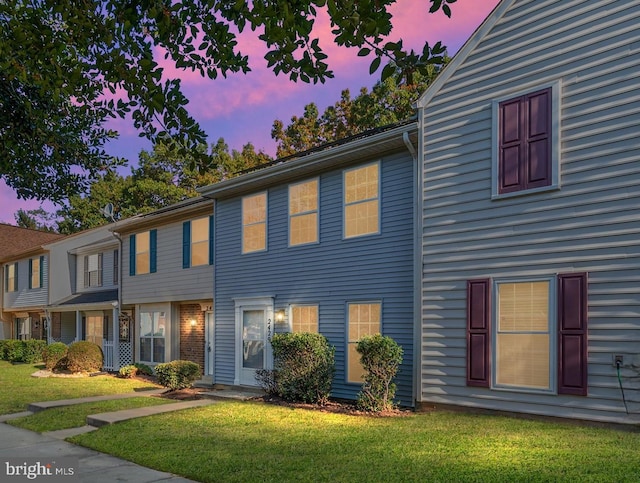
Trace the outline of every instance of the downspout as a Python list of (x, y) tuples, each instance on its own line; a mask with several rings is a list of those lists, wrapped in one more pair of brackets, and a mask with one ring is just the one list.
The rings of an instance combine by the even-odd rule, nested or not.
[(118, 257), (118, 271), (117, 302), (117, 307), (114, 307), (113, 314), (113, 333), (114, 341), (113, 345), (114, 349), (113, 360), (113, 365), (115, 370), (120, 370), (120, 362), (119, 357), (120, 353), (119, 348), (120, 333), (119, 328), (119, 319), (120, 311), (122, 308), (122, 286), (123, 278), (122, 280), (123, 241), (118, 232), (110, 231), (119, 242)]
[[(410, 140), (408, 132), (406, 130), (403, 134), (403, 140), (414, 162), (414, 202), (413, 204), (415, 208), (413, 226), (413, 238), (414, 242), (413, 251), (414, 256), (413, 269), (413, 282), (414, 288), (413, 303), (414, 307), (413, 314), (413, 368), (412, 382), (414, 390), (414, 399), (413, 404), (416, 409), (418, 404), (421, 400), (421, 355), (422, 351), (421, 306), (422, 243), (421, 231), (422, 207), (422, 167), (419, 161), (420, 157)], [(421, 139), (422, 127), (422, 121), (420, 110), (418, 110), (418, 139)], [(421, 151), (419, 142), (418, 150)]]

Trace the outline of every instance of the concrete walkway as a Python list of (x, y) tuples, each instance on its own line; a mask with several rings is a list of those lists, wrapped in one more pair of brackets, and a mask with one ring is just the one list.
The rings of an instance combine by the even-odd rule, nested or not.
[[(0, 416), (0, 462), (11, 458), (42, 458), (43, 463), (54, 458), (70, 457), (77, 461), (77, 477), (69, 481), (93, 483), (110, 483), (114, 482), (149, 483), (156, 482), (181, 483), (193, 481), (187, 479), (141, 466), (122, 459), (68, 443), (63, 439), (97, 429), (101, 426), (139, 417), (214, 404), (221, 399), (247, 400), (257, 396), (253, 391), (246, 392), (242, 390), (214, 390), (204, 393), (208, 398), (92, 415), (87, 417), (87, 425), (81, 427), (62, 430), (41, 434), (1, 423), (50, 408), (106, 400), (130, 397), (149, 396), (163, 392), (164, 388), (157, 390), (115, 395), (42, 402), (29, 404), (29, 411)], [(0, 481), (3, 481), (4, 469), (0, 467)]]

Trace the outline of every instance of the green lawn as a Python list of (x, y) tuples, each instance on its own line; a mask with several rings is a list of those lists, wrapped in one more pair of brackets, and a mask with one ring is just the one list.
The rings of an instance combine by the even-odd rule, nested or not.
[(484, 415), (473, 415), (440, 411), (395, 418), (381, 418), (333, 414), (247, 402), (222, 402), (212, 406), (128, 421), (75, 437), (71, 441), (151, 467), (203, 482), (290, 481), (328, 482), (375, 481), (393, 482), (456, 481), (506, 482), (521, 481), (611, 482), (640, 481), (640, 433)]
[(42, 432), (59, 430), (83, 426), (86, 424), (86, 417), (90, 415), (102, 413), (170, 403), (176, 402), (172, 400), (156, 397), (132, 397), (132, 398), (86, 403), (50, 409), (36, 413), (32, 415), (8, 421), (7, 423), (25, 429), (42, 433)]
[(122, 379), (111, 376), (101, 376), (82, 378), (37, 378), (29, 376), (43, 367), (41, 365), (23, 364), (13, 365), (5, 361), (0, 361), (0, 414), (6, 414), (24, 411), (29, 403), (35, 402), (130, 392), (158, 387), (138, 380)]

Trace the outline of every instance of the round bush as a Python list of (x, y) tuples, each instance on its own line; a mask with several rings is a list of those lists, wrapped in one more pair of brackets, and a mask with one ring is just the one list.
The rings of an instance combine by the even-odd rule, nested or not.
[(158, 364), (155, 368), (155, 372), (159, 383), (163, 386), (171, 390), (190, 388), (194, 381), (200, 377), (200, 369), (199, 365), (193, 362), (184, 360), (176, 360), (166, 363)]
[(315, 333), (283, 333), (274, 335), (271, 341), (274, 357), (274, 369), (273, 380), (279, 396), (288, 401), (323, 404), (329, 399), (332, 381), (335, 370), (335, 348), (331, 346), (323, 335)]
[(68, 349), (65, 363), (66, 369), (72, 372), (94, 372), (98, 371), (102, 368), (103, 360), (103, 355), (102, 350), (97, 344), (87, 341), (79, 341), (71, 344)]
[(5, 348), (6, 360), (12, 362), (22, 362), (24, 357), (25, 347), (23, 340), (12, 339), (8, 339), (5, 344)]
[(54, 342), (46, 347), (43, 352), (43, 359), (47, 370), (53, 370), (58, 364), (60, 360), (64, 358), (67, 354), (68, 349), (67, 345), (61, 342)]

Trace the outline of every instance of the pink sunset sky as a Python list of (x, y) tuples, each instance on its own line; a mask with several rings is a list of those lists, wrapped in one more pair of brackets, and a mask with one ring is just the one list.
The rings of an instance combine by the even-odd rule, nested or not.
[[(270, 135), (273, 120), (279, 119), (287, 125), (292, 117), (302, 115), (306, 104), (315, 103), (321, 112), (328, 106), (335, 103), (344, 89), (350, 89), (353, 98), (362, 87), (371, 88), (379, 78), (380, 70), (369, 76), (370, 58), (357, 57), (357, 49), (340, 48), (331, 42), (328, 16), (316, 21), (317, 34), (328, 56), (328, 62), (336, 77), (322, 84), (293, 83), (283, 76), (275, 76), (267, 67), (263, 56), (266, 49), (255, 36), (243, 35), (240, 40), (240, 50), (249, 57), (252, 70), (248, 75), (238, 74), (214, 80), (202, 78), (199, 74), (187, 73), (165, 66), (165, 74), (181, 78), (183, 91), (190, 101), (187, 107), (206, 133), (210, 144), (223, 137), (231, 149), (239, 149), (250, 141), (256, 148), (274, 156), (276, 145)], [(451, 5), (453, 13), (451, 20), (440, 12), (428, 14), (430, 3), (424, 0), (400, 0), (393, 6), (394, 28), (389, 40), (403, 39), (405, 47), (420, 50), (426, 39), (432, 45), (439, 40), (447, 47), (450, 55), (455, 54), (497, 4), (500, 0), (459, 0)], [(138, 137), (131, 120), (117, 120), (108, 125), (120, 133), (120, 137), (106, 147), (110, 154), (127, 158), (132, 165), (137, 162), (139, 151), (151, 149), (150, 142)], [(32, 200), (19, 200), (13, 190), (0, 181), (0, 222), (15, 224), (14, 213), (19, 209), (34, 209), (41, 206), (52, 213), (57, 207)], [(129, 168), (125, 168), (123, 174), (129, 173)]]

